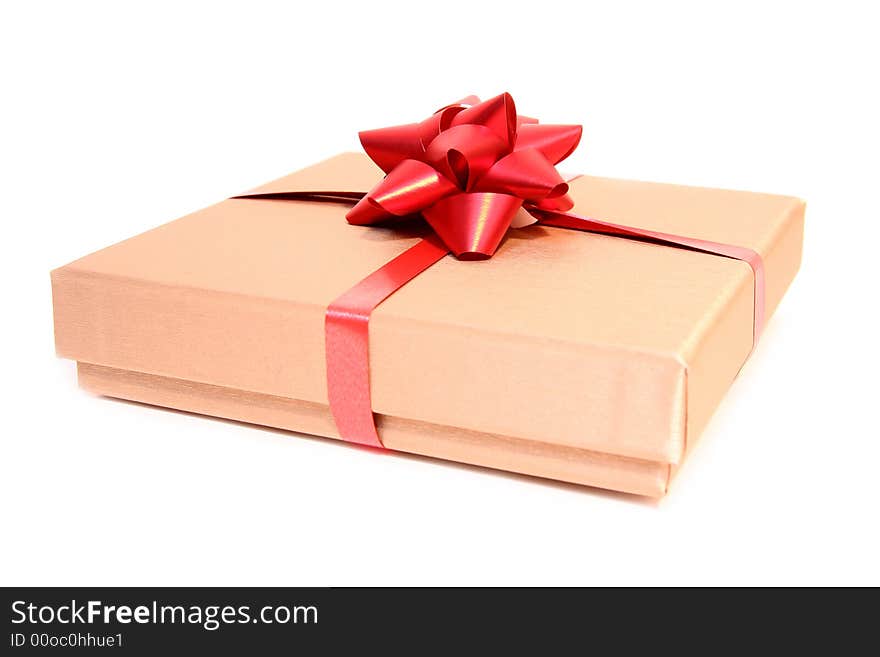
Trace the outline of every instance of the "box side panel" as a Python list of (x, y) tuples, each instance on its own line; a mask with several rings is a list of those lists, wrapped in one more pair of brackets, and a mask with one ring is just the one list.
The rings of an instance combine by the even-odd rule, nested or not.
[[(748, 267), (743, 263), (743, 277), (719, 302), (694, 335), (694, 339), (687, 345), (683, 358), (688, 364), (688, 404), (686, 449), (696, 442), (730, 385), (736, 377), (752, 347), (752, 337), (750, 321), (753, 316), (753, 278)], [(804, 204), (796, 198), (791, 200), (772, 227), (766, 244), (763, 249), (767, 282), (766, 297), (766, 320), (773, 314), (800, 266), (803, 234)]]
[(772, 239), (765, 252), (764, 260), (768, 278), (767, 295), (767, 319), (772, 316), (798, 271), (800, 267), (802, 256), (806, 204), (798, 199), (791, 199), (791, 204), (774, 231)]
[[(378, 422), (387, 447), (394, 450), (578, 484), (655, 497), (664, 495), (668, 481), (669, 467), (665, 464), (613, 456), (599, 453), (383, 416), (378, 416)], [(338, 436), (327, 406), (188, 381), (80, 363), (78, 373), (81, 386), (94, 393), (229, 419), (333, 438)]]
[[(685, 389), (684, 366), (674, 357), (603, 345), (574, 344), (516, 334), (481, 334), (463, 327), (417, 324), (377, 315), (371, 324), (371, 374), (374, 384), (374, 409), (396, 417), (414, 417), (434, 424), (452, 426), (669, 463), (683, 448), (685, 432)], [(406, 384), (417, 379), (418, 385)]]
[(59, 355), (70, 359), (268, 394), (282, 395), (296, 389), (297, 397), (308, 401), (325, 403), (323, 341), (317, 343), (313, 336), (322, 336), (323, 312), (320, 308), (283, 301), (128, 279), (84, 271), (68, 266), (52, 272), (56, 348)]
[[(476, 331), (452, 325), (410, 321), (390, 315), (378, 315), (371, 324), (373, 406), (377, 413), (446, 426), (661, 462), (681, 452), (684, 438), (684, 369), (675, 357), (616, 348)], [(105, 366), (326, 404), (322, 308), (264, 298), (156, 284), (66, 267), (53, 273), (57, 349), (60, 356)]]

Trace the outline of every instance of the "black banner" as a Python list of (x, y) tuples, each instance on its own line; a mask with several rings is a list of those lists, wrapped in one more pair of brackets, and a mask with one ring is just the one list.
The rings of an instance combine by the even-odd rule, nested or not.
[[(797, 640), (809, 637), (813, 648), (821, 645), (820, 631), (830, 629), (835, 615), (848, 607), (840, 602), (821, 604), (815, 596), (782, 592), (637, 589), (492, 589), (348, 589), (282, 588), (3, 588), (4, 632), (2, 655), (35, 652), (102, 654), (199, 654), (220, 649), (225, 654), (340, 654), (351, 651), (401, 649), (409, 654), (447, 650), (470, 652), (480, 648), (495, 653), (503, 646), (543, 654), (563, 652), (594, 652), (599, 646), (614, 646), (597, 654), (627, 653), (647, 646), (659, 650), (703, 636), (700, 647), (711, 653), (724, 647), (758, 648), (752, 637), (760, 637), (759, 646), (789, 648)], [(829, 646), (838, 648), (871, 625), (870, 606), (845, 612), (846, 631), (835, 635)]]

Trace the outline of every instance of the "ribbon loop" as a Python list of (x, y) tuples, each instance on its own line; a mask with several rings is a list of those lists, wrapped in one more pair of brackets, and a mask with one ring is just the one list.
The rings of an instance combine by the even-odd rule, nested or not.
[(467, 124), (454, 126), (440, 134), (428, 147), (425, 154), (426, 161), (452, 180), (456, 180), (462, 190), (470, 190), (477, 179), (489, 170), (495, 162), (509, 150), (507, 144), (499, 138), (495, 132), (484, 126)]
[(495, 97), (474, 105), (458, 113), (452, 121), (452, 126), (471, 125), (478, 125), (487, 127), (499, 137), (506, 145), (508, 151), (513, 148), (517, 132), (517, 116), (514, 102), (512, 96), (507, 92)]
[(515, 150), (534, 148), (540, 151), (554, 165), (568, 157), (577, 147), (582, 136), (582, 126), (575, 125), (526, 124), (520, 126), (517, 135)]
[(477, 182), (475, 189), (479, 191), (494, 191), (508, 193), (530, 201), (537, 201), (547, 198), (557, 198), (568, 193), (568, 185), (546, 157), (537, 150), (532, 148), (516, 151), (498, 160)]
[(364, 150), (375, 163), (386, 173), (390, 173), (398, 164), (408, 159), (422, 159), (424, 152), (424, 148), (422, 140), (423, 128), (420, 124), (415, 123), (399, 126), (363, 131), (358, 134)]
[[(346, 216), (350, 223), (362, 225), (370, 224), (394, 217), (410, 215), (452, 193), (457, 190), (456, 185), (432, 167), (420, 161), (410, 159), (402, 162), (367, 194)], [(382, 214), (377, 214), (375, 210), (380, 210)]]
[(507, 231), (516, 212), (522, 205), (522, 199), (512, 195), (487, 192), (457, 194), (446, 197), (423, 211), (424, 217), (434, 230), (456, 257), (462, 260), (476, 260), (489, 258), (493, 255)]

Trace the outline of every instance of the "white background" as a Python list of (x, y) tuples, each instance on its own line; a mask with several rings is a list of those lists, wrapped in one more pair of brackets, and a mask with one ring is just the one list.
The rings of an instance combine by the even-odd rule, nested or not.
[[(398, 3), (186, 3), (6, 2), (0, 10), (0, 203), (3, 297), (2, 455), (0, 466), (0, 583), (10, 585), (666, 584), (880, 584), (877, 525), (880, 458), (878, 419), (877, 280), (880, 161), (877, 22), (866, 3), (708, 3), (410, 2)], [(321, 440), (93, 397), (76, 388), (74, 364), (54, 357), (49, 271), (82, 255), (358, 144), (356, 130), (414, 120), (469, 92), (487, 97), (508, 90), (521, 110), (549, 122), (582, 122), (586, 139), (564, 168), (591, 174), (801, 195), (808, 203), (804, 266), (756, 350), (664, 501), (657, 502), (404, 456), (384, 457)]]

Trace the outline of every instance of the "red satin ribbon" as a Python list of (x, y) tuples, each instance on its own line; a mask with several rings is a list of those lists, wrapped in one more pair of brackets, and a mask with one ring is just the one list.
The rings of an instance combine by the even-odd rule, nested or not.
[(341, 437), (348, 441), (379, 448), (384, 447), (377, 433), (371, 404), (369, 366), (369, 321), (372, 311), (390, 295), (448, 254), (448, 250), (434, 236), (422, 240), (378, 269), (341, 295), (328, 306), (325, 316), (325, 346), (329, 405)]
[(369, 321), (372, 311), (388, 297), (452, 251), (461, 260), (491, 257), (506, 233), (516, 212), (523, 207), (542, 225), (598, 233), (717, 255), (746, 262), (754, 273), (753, 349), (763, 329), (765, 308), (765, 276), (762, 258), (753, 249), (612, 223), (571, 213), (573, 203), (567, 194), (568, 184), (553, 167), (573, 151), (581, 137), (581, 126), (539, 125), (535, 119), (518, 115), (508, 93), (486, 101), (471, 97), (442, 108), (420, 123), (362, 132), (359, 136), (368, 155), (388, 174), (371, 192), (337, 191), (305, 191), (242, 195), (234, 198), (301, 200), (355, 204), (345, 217), (352, 224), (371, 225), (420, 213), (435, 231), (352, 287), (330, 304), (325, 315), (325, 343), (329, 405), (341, 437), (350, 442), (383, 449), (371, 405), (369, 357)]

